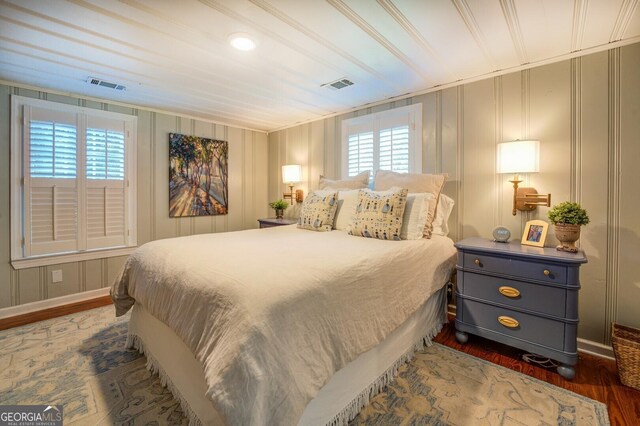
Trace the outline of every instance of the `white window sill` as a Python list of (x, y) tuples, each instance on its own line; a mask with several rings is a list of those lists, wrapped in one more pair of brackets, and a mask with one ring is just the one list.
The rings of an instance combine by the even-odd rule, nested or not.
[(28, 268), (53, 265), (98, 259), (129, 255), (138, 247), (134, 246), (132, 247), (121, 247), (117, 248), (96, 250), (56, 255), (49, 255), (18, 259), (14, 259), (10, 262), (14, 269), (18, 270)]

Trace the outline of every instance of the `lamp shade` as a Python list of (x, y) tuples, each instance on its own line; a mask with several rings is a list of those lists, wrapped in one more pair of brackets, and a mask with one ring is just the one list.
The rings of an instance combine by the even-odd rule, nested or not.
[(299, 165), (283, 165), (282, 168), (282, 177), (283, 183), (296, 183), (302, 181), (302, 167)]
[(516, 141), (499, 143), (497, 146), (497, 173), (526, 173), (539, 172), (539, 140), (525, 140), (523, 141)]

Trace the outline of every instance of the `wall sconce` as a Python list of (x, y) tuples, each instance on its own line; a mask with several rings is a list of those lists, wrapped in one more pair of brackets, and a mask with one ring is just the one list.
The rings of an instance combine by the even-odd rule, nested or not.
[(514, 190), (512, 215), (516, 215), (516, 210), (525, 211), (533, 211), (540, 205), (550, 207), (551, 199), (551, 194), (538, 194), (536, 189), (529, 187), (519, 187), (518, 185), (523, 181), (519, 179), (519, 174), (524, 173), (532, 173), (539, 172), (539, 141), (535, 140), (528, 140), (520, 141), (516, 141), (499, 143), (497, 146), (497, 172), (501, 174), (513, 173), (513, 179), (509, 181), (513, 184)]
[(302, 167), (299, 165), (283, 165), (282, 168), (282, 179), (284, 183), (289, 185), (289, 193), (284, 193), (282, 198), (289, 198), (293, 205), (294, 200), (299, 203), (303, 201), (303, 190), (296, 190), (294, 195), (293, 191), (294, 183), (298, 183), (302, 181)]

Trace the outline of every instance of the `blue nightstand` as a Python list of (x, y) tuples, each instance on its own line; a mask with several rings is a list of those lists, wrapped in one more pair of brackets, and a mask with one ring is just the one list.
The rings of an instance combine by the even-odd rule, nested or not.
[(558, 251), (554, 248), (541, 248), (522, 245), (518, 242), (500, 243), (477, 237), (462, 240), (455, 244), (458, 250), (456, 304), (457, 308), (456, 325), (456, 338), (462, 344), (468, 340), (468, 333), (474, 334), (556, 360), (562, 363), (557, 369), (559, 374), (568, 379), (574, 378), (577, 359), (578, 294), (580, 289), (579, 267), (588, 261), (583, 252), (571, 253)]

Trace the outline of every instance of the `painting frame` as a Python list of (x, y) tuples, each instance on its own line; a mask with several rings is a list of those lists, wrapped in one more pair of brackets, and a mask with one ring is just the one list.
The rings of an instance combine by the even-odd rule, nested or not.
[(538, 247), (544, 247), (548, 231), (549, 224), (547, 222), (540, 220), (533, 220), (526, 222), (523, 233), (521, 241), (521, 245), (526, 245)]
[(171, 132), (168, 134), (169, 144), (169, 218), (175, 218), (213, 216), (228, 214), (228, 181), (229, 163), (228, 158), (229, 146), (228, 141)]

